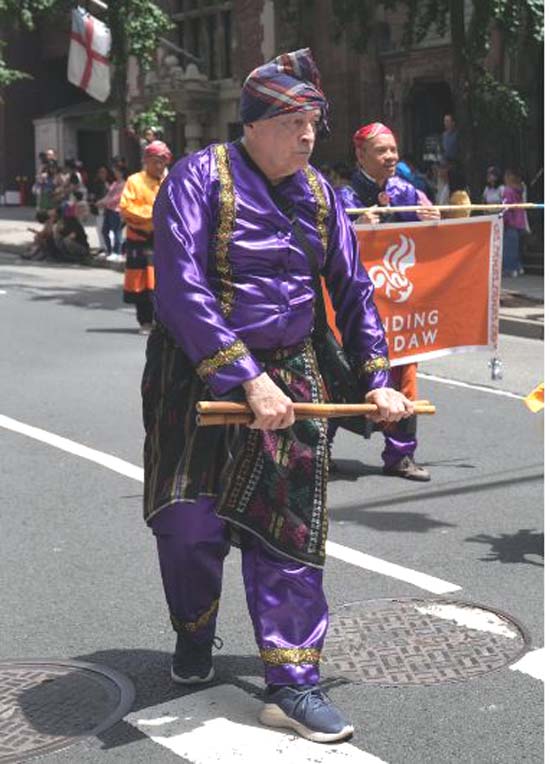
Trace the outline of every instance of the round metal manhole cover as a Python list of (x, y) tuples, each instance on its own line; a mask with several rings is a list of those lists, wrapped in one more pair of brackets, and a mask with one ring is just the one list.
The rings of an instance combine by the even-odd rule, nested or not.
[(507, 615), (472, 603), (441, 599), (389, 599), (362, 602), (344, 606), (331, 615), (329, 632), (322, 658), (329, 671), (357, 682), (386, 686), (427, 685), (464, 681), (475, 678), (515, 662), (527, 649), (529, 638), (524, 628)]
[(67, 747), (83, 736), (95, 735), (109, 728), (122, 718), (132, 706), (135, 695), (133, 684), (124, 675), (101, 665), (79, 662), (29, 660), (29, 661), (0, 661), (0, 763), (20, 762), (32, 757)]

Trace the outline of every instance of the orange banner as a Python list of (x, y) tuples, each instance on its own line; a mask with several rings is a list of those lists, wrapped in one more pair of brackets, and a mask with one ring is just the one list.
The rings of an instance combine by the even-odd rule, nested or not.
[[(497, 348), (498, 339), (498, 316), (501, 272), (502, 220), (497, 215), (476, 218), (370, 226), (356, 225), (362, 262), (376, 288), (375, 300), (385, 327), (392, 367), (453, 353)], [(334, 312), (327, 298), (327, 313), (331, 326), (335, 329)]]

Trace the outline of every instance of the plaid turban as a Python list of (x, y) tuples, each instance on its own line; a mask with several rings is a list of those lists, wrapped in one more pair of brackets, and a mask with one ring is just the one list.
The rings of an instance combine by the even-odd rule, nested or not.
[(292, 52), (283, 54), (252, 71), (247, 78), (243, 86), (240, 105), (241, 120), (244, 124), (293, 112), (319, 109), (321, 113), (321, 128), (324, 133), (328, 133), (327, 115), (328, 104), (320, 85), (320, 76), (309, 47)]
[(154, 140), (145, 147), (144, 152), (144, 158), (155, 157), (160, 157), (166, 159), (169, 164), (172, 160), (172, 154), (170, 150), (166, 144), (162, 141), (158, 140)]
[(382, 123), (378, 122), (374, 122), (364, 126), (355, 132), (353, 139), (355, 146), (358, 147), (365, 141), (380, 135), (387, 134), (395, 136), (392, 130)]

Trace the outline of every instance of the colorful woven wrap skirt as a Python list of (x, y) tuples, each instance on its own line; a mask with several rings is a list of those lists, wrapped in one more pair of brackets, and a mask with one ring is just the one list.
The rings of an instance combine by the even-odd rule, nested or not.
[[(198, 427), (196, 423), (196, 402), (212, 399), (208, 386), (199, 378), (186, 356), (163, 327), (156, 324), (148, 341), (146, 363), (142, 383), (143, 413), (146, 434), (144, 450), (145, 485), (144, 490), (144, 513), (147, 523), (163, 508), (178, 502), (194, 502), (200, 495), (217, 497), (216, 513), (230, 524), (236, 544), (240, 528), (257, 536), (270, 548), (297, 561), (318, 567), (324, 565), (327, 528), (326, 492), (328, 476), (326, 420), (317, 419), (298, 421), (291, 428), (275, 431), (252, 430), (242, 426)], [(326, 395), (310, 340), (294, 347), (270, 352), (253, 351), (269, 376), (295, 402), (324, 402)]]
[(155, 282), (153, 259), (153, 236), (148, 239), (140, 240), (127, 239), (125, 244), (126, 250), (126, 260), (124, 276), (124, 302), (134, 304), (144, 299), (152, 298)]

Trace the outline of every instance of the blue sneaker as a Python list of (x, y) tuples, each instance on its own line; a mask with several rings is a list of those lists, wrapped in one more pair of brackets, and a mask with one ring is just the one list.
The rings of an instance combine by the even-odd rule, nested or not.
[(266, 693), (265, 704), (260, 714), (259, 721), (267, 726), (288, 728), (293, 730), (308, 740), (325, 743), (339, 741), (349, 737), (353, 734), (354, 728), (343, 716), (337, 707), (333, 705), (328, 696), (316, 685), (286, 685), (282, 686), (271, 686)]
[(186, 685), (208, 683), (214, 678), (214, 670), (212, 658), (212, 646), (221, 647), (222, 643), (216, 636), (213, 641), (202, 643), (194, 642), (187, 634), (178, 633), (176, 647), (173, 657), (171, 668), (171, 677), (174, 682)]

